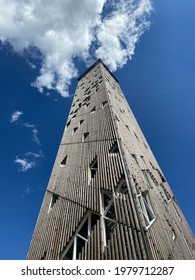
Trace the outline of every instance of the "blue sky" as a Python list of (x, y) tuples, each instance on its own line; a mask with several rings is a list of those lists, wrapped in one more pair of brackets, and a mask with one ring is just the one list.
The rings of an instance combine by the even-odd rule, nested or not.
[[(195, 77), (195, 40), (194, 33), (195, 19), (194, 15), (195, 5), (194, 1), (175, 0), (153, 1), (153, 12), (149, 9), (151, 0), (125, 1), (109, 1), (83, 0), (83, 7), (75, 13), (73, 1), (65, 0), (60, 0), (59, 8), (66, 4), (63, 20), (59, 17), (50, 18), (56, 32), (51, 34), (57, 41), (56, 45), (41, 33), (40, 29), (27, 14), (17, 14), (18, 18), (15, 26), (9, 17), (13, 19), (18, 9), (18, 2), (13, 0), (0, 0), (0, 10), (10, 10), (8, 14), (0, 16), (0, 89), (1, 93), (0, 114), (0, 128), (1, 132), (0, 143), (0, 164), (1, 168), (0, 177), (1, 191), (0, 202), (1, 208), (0, 221), (1, 225), (0, 238), (0, 259), (25, 259), (33, 231), (60, 142), (71, 104), (77, 81), (76, 77), (82, 73), (98, 56), (104, 60), (119, 80), (122, 89), (164, 174), (176, 197), (191, 228), (195, 234), (195, 206), (194, 202), (195, 192), (194, 181), (195, 159), (195, 132), (194, 128), (195, 114)], [(80, 16), (83, 23), (79, 26), (77, 37), (73, 38), (76, 26), (70, 26), (70, 19)], [(67, 37), (64, 43), (64, 34), (56, 31), (62, 31), (65, 26)], [(135, 13), (136, 7), (130, 6), (130, 2), (137, 3), (139, 10)], [(52, 12), (53, 6), (48, 7), (47, 13)], [(121, 12), (123, 7), (126, 12), (127, 18)], [(71, 71), (67, 71), (66, 65), (71, 66)], [(13, 11), (8, 5), (15, 4)], [(26, 22), (25, 27), (21, 27), (22, 21)], [(43, 18), (40, 9), (38, 17)], [(79, 31), (82, 36), (78, 43)], [(87, 8), (89, 1), (92, 6)], [(29, 16), (30, 3), (27, 11)], [(63, 28), (57, 30), (61, 24)]]

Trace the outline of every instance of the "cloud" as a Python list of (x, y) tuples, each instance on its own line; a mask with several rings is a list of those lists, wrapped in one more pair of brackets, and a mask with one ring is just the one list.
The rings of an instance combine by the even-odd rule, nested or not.
[(111, 71), (114, 71), (122, 67), (127, 63), (128, 59), (131, 59), (135, 49), (136, 44), (143, 33), (149, 28), (150, 24), (149, 20), (147, 20), (147, 16), (149, 16), (152, 10), (152, 5), (150, 0), (142, 0), (138, 1), (128, 0), (115, 1), (117, 3), (114, 7), (112, 11), (109, 15), (105, 17), (97, 32), (97, 37), (99, 45), (95, 53), (97, 57), (101, 57), (104, 62), (108, 65)]
[(28, 62), (29, 60), (29, 53), (33, 59), (32, 65), (35, 69), (36, 57), (41, 64), (39, 75), (32, 84), (41, 92), (52, 90), (57, 90), (63, 97), (68, 96), (68, 89), (72, 78), (76, 77), (78, 73), (77, 67), (75, 65), (76, 61), (82, 60), (86, 62), (100, 58), (113, 70), (122, 67), (134, 53), (135, 46), (140, 37), (149, 26), (149, 22), (148, 18), (152, 10), (151, 0), (62, 0), (54, 1), (50, 0), (46, 1), (40, 0), (33, 1), (27, 0), (0, 0), (0, 7), (1, 14), (0, 19), (0, 39), (4, 45), (10, 43), (15, 51), (21, 53), (28, 53)]
[(17, 156), (16, 157), (16, 158), (14, 162), (20, 165), (19, 171), (25, 172), (30, 169), (34, 168), (36, 166), (36, 162), (34, 161), (29, 161), (25, 158), (22, 159)]
[(21, 115), (23, 115), (23, 112), (19, 111), (15, 111), (12, 115), (10, 119), (10, 123), (13, 123), (18, 121)]
[(16, 163), (20, 165), (19, 171), (26, 172), (28, 170), (33, 168), (37, 166), (37, 165), (44, 156), (43, 152), (41, 150), (37, 153), (31, 152), (31, 151), (24, 154), (24, 156), (20, 158), (17, 155), (16, 158), (14, 161)]
[(38, 131), (35, 126), (36, 125), (26, 122), (28, 123), (21, 123), (22, 125), (23, 126), (27, 128), (30, 128), (32, 132), (33, 136), (33, 141), (37, 143), (39, 146), (40, 144), (40, 142), (38, 136)]
[(40, 150), (38, 153), (30, 152), (25, 153), (25, 156), (29, 157), (38, 158), (36, 159), (40, 158), (44, 158), (44, 155), (42, 151)]
[[(38, 136), (38, 131), (35, 125), (27, 122), (21, 122), (20, 120), (20, 125), (24, 126), (22, 127), (30, 128), (32, 132), (33, 137), (33, 141), (37, 143), (39, 146), (40, 144), (40, 142)], [(10, 123), (16, 123), (19, 119), (22, 114), (23, 116), (23, 112), (17, 111), (15, 111), (12, 115), (10, 119)]]

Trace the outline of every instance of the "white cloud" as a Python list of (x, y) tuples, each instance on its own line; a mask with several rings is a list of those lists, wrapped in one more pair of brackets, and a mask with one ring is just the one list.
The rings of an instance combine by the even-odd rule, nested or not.
[(44, 158), (44, 155), (42, 151), (40, 150), (38, 153), (30, 152), (25, 153), (25, 156), (35, 158), (39, 159), (37, 158)]
[(10, 43), (16, 52), (22, 52), (28, 49), (34, 57), (37, 50), (41, 54), (42, 64), (39, 75), (32, 85), (38, 88), (39, 92), (43, 92), (45, 88), (49, 90), (55, 89), (63, 96), (67, 96), (71, 79), (77, 75), (77, 69), (74, 62), (75, 57), (86, 61), (100, 57), (113, 70), (123, 66), (134, 53), (135, 46), (140, 37), (149, 26), (148, 16), (152, 11), (151, 0), (79, 0), (61, 0), (55, 1), (49, 0), (45, 1), (41, 0), (32, 1), (28, 0), (0, 0), (0, 40), (5, 44)]
[(25, 172), (30, 169), (34, 168), (36, 166), (36, 162), (34, 161), (29, 161), (25, 158), (22, 159), (16, 156), (16, 158), (14, 162), (20, 165), (20, 166), (19, 170), (23, 172)]
[[(22, 127), (30, 128), (32, 132), (33, 137), (33, 141), (37, 143), (39, 146), (40, 144), (40, 142), (38, 136), (38, 131), (35, 125), (27, 122), (21, 122), (20, 120), (20, 125), (24, 126)], [(19, 111), (15, 111), (12, 115), (10, 119), (10, 123), (16, 123), (19, 119), (22, 114), (23, 116), (23, 112)]]
[(16, 160), (15, 158), (14, 162), (20, 165), (19, 171), (26, 172), (28, 170), (33, 168), (37, 166), (37, 165), (44, 156), (43, 152), (40, 150), (38, 153), (30, 152), (25, 153), (23, 157), (20, 157), (16, 156)]
[(96, 51), (96, 56), (101, 58), (109, 67), (111, 71), (115, 71), (118, 67), (121, 68), (131, 58), (134, 53), (135, 47), (140, 37), (149, 27), (150, 23), (147, 19), (147, 16), (149, 16), (152, 10), (151, 0), (141, 0), (137, 1), (133, 0), (119, 0), (113, 10), (108, 16), (106, 16), (97, 32), (97, 37), (99, 42), (99, 46)]
[(26, 122), (28, 123), (21, 123), (22, 125), (23, 126), (27, 128), (30, 128), (32, 132), (33, 136), (33, 141), (37, 143), (39, 146), (40, 144), (40, 142), (38, 136), (38, 131), (35, 126), (36, 125)]
[(15, 111), (12, 115), (10, 119), (10, 123), (13, 123), (18, 121), (20, 117), (23, 113), (24, 112), (19, 111)]

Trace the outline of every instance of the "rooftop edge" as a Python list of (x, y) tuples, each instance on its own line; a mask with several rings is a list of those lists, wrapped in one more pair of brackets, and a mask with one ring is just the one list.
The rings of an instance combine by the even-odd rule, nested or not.
[(119, 82), (117, 79), (112, 73), (109, 69), (103, 62), (101, 59), (98, 59), (95, 63), (90, 66), (83, 74), (78, 77), (78, 81), (79, 81), (89, 72), (97, 65), (100, 63), (104, 66), (109, 73), (115, 80), (118, 84)]

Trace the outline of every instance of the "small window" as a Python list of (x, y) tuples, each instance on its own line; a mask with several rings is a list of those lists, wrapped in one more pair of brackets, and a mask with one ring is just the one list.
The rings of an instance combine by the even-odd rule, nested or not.
[(102, 108), (104, 108), (108, 102), (109, 101), (106, 101), (102, 102)]
[(59, 195), (53, 193), (51, 200), (50, 207), (50, 211), (52, 209), (54, 205), (57, 201), (59, 199)]
[(89, 132), (85, 132), (83, 135), (83, 137), (82, 142), (83, 142), (89, 139)]
[(125, 124), (125, 126), (129, 131), (129, 126)]
[(149, 192), (143, 192), (138, 194), (138, 198), (140, 203), (140, 205), (145, 222), (146, 226), (146, 228), (149, 228), (150, 226), (154, 221), (156, 217), (155, 217), (151, 204), (150, 199), (148, 193)]
[(91, 113), (96, 111), (96, 108), (95, 105), (91, 111)]
[(80, 120), (79, 125), (80, 123), (80, 126), (83, 124), (84, 120), (82, 120), (84, 119)]
[(97, 155), (93, 161), (90, 166), (91, 174), (91, 178), (94, 178), (98, 170), (98, 166)]
[(89, 102), (90, 100), (90, 96), (86, 97), (83, 101), (84, 102)]
[(43, 257), (42, 255), (41, 260), (46, 260), (47, 255), (47, 251), (45, 251)]
[(64, 159), (62, 161), (60, 165), (63, 166), (66, 164), (67, 158), (67, 154)]
[(75, 127), (73, 130), (73, 135), (78, 129), (78, 127)]
[(119, 150), (118, 145), (116, 141), (114, 141), (114, 143), (109, 152), (111, 154), (115, 154), (119, 153)]
[(69, 126), (71, 122), (71, 120), (68, 121), (66, 126), (69, 127)]
[(122, 179), (119, 183), (116, 189), (116, 192), (122, 194), (128, 194), (128, 190), (126, 182), (124, 178), (122, 178)]

